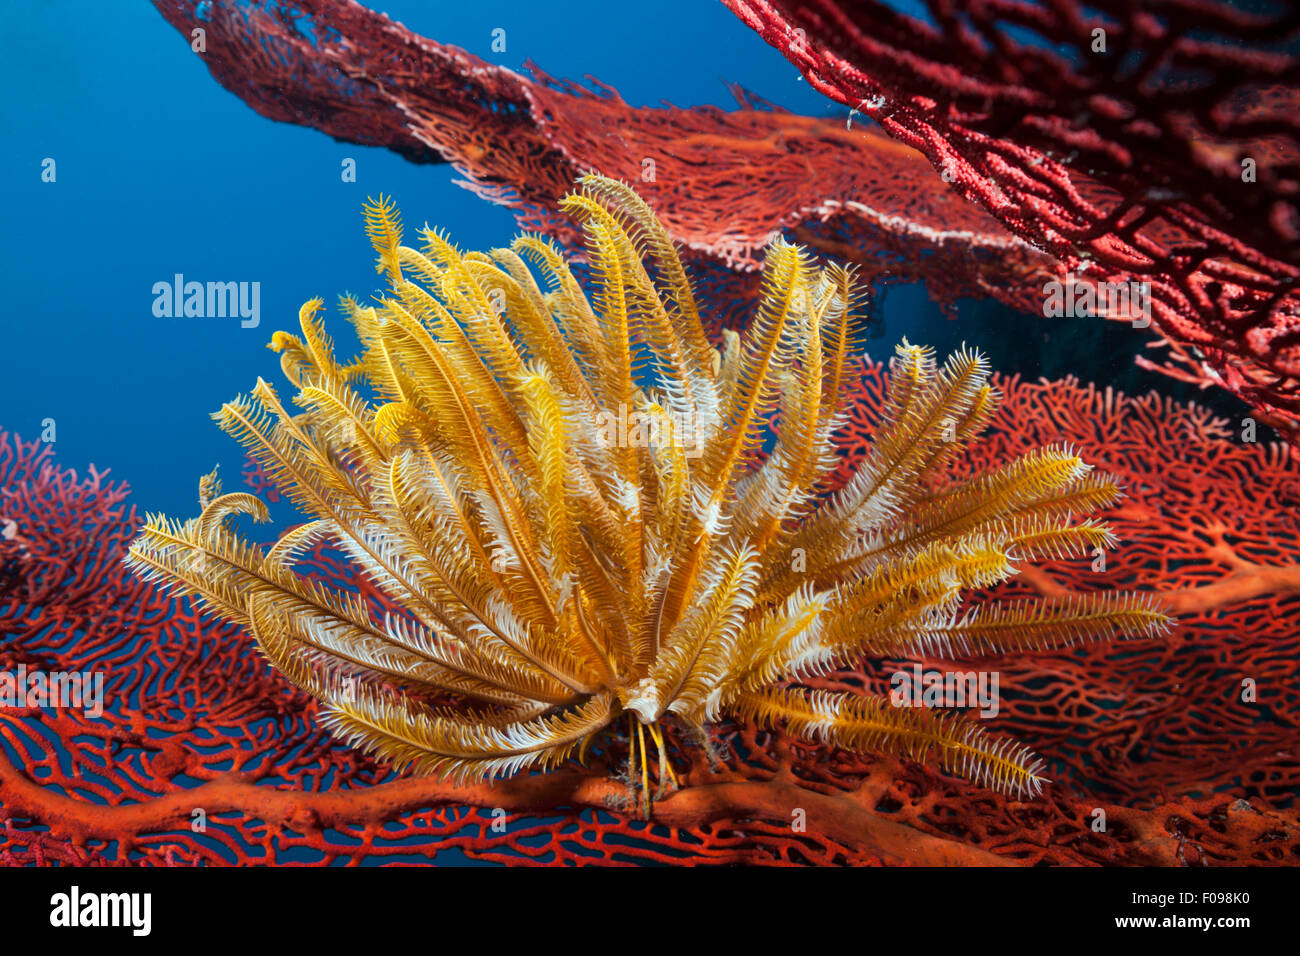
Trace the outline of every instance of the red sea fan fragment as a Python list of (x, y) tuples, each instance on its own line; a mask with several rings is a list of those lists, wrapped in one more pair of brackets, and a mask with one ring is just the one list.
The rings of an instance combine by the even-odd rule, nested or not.
[(262, 463), (258, 461), (251, 455), (245, 454), (244, 466), (241, 472), (245, 484), (259, 497), (271, 503), (277, 503), (281, 500), (278, 490), (274, 482), (266, 473)]
[[(1105, 587), (1158, 587), (1180, 617), (1179, 631), (1166, 640), (1036, 657), (1023, 667), (1008, 660), (1001, 668), (1004, 708), (999, 718), (1022, 739), (1051, 739), (1040, 746), (1057, 760), (1052, 770), (1064, 785), (1128, 804), (1229, 792), (1294, 810), (1300, 781), (1300, 456), (1289, 445), (1251, 445), (1203, 408), (1176, 403), (1154, 392), (1136, 398), (1069, 379), (1028, 383), (1016, 377), (998, 380), (1009, 413), (997, 419), (989, 443), (970, 463), (974, 469), (1044, 442), (1064, 442), (1119, 480), (1126, 495), (1107, 517), (1119, 539), (1100, 572), (1094, 559), (1048, 562), (1021, 574), (1012, 590), (1055, 597)], [(869, 363), (862, 366), (860, 410), (850, 430), (866, 442), (868, 411), (879, 402), (880, 368)], [(1256, 686), (1259, 704), (1242, 701), (1243, 679)], [(1084, 719), (1097, 732), (1078, 736), (1068, 724)]]
[(761, 253), (775, 230), (787, 229), (802, 243), (859, 264), (867, 281), (887, 274), (891, 282), (925, 280), (932, 296), (946, 304), (963, 295), (994, 296), (1026, 308), (1037, 303), (1028, 293), (1054, 274), (1054, 265), (984, 212), (951, 193), (919, 154), (860, 124), (801, 116), (765, 107), (741, 92), (742, 110), (632, 108), (610, 88), (595, 83), (595, 92), (549, 77), (534, 67), (531, 79), (426, 38), (350, 0), (301, 0), (291, 12), (268, 0), (154, 0), (161, 13), (186, 36), (198, 25), (208, 33), (203, 63), (223, 86), (270, 119), (315, 127), (342, 141), (385, 146), (416, 162), (451, 162), (475, 194), (513, 209), (522, 227), (547, 233), (577, 248), (570, 224), (553, 213), (557, 202), (582, 172), (593, 171), (634, 184), (655, 209), (692, 267), (708, 285), (711, 273), (742, 271), (755, 292)]
[(1221, 2), (1104, 0), (1090, 4), (978, 0), (958, 6), (927, 1), (928, 23), (873, 0), (725, 0), (741, 19), (787, 56), (822, 93), (873, 118), (887, 134), (923, 152), (958, 193), (985, 209), (1018, 236), (1055, 257), (1068, 271), (1098, 282), (1151, 282), (1153, 325), (1173, 346), (1166, 367), (1178, 376), (1223, 386), (1256, 407), (1258, 414), (1294, 438), (1300, 433), (1300, 211), (1300, 125), (1296, 121), (1300, 13), (1291, 5), (1248, 12)]
[[(798, 241), (864, 266), (867, 280), (923, 281), (945, 306), (961, 295), (991, 295), (1020, 309), (1040, 311), (1045, 281), (1072, 274), (1100, 282), (1151, 282), (1154, 324), (1170, 354), (1140, 363), (1204, 385), (1219, 384), (1254, 406), (1261, 420), (1293, 435), (1300, 410), (1297, 381), (1295, 268), (1284, 243), (1295, 231), (1295, 133), (1280, 117), (1288, 96), (1273, 89), (1246, 112), (1239, 92), (1198, 111), (1186, 90), (1138, 88), (1149, 76), (1084, 75), (1055, 53), (1013, 42), (989, 21), (1000, 16), (1077, 47), (1091, 25), (1063, 7), (976, 3), (968, 12), (996, 42), (993, 54), (969, 35), (932, 37), (918, 22), (871, 3), (878, 72), (867, 77), (799, 15), (837, 24), (835, 4), (733, 3), (733, 8), (794, 60), (822, 90), (869, 117), (945, 171), (943, 179), (911, 150), (891, 151), (879, 134), (779, 112), (631, 109), (607, 88), (595, 94), (540, 74), (533, 81), (419, 36), (349, 0), (308, 0), (289, 12), (259, 0), (155, 0), (160, 11), (184, 34), (201, 24), (212, 40), (203, 59), (219, 81), (267, 117), (314, 126), (342, 140), (388, 147), (417, 162), (453, 162), (478, 194), (516, 208), (521, 224), (570, 240), (564, 225), (545, 213), (579, 171), (594, 170), (640, 183), (706, 286), (729, 279), (731, 269), (750, 270), (772, 230), (789, 229)], [(1147, 53), (1165, 43), (1198, 69), (1224, 63), (1258, 84), (1294, 74), (1292, 59), (1281, 54), (1207, 52), (1147, 14), (1104, 5), (1113, 50), (1123, 42)], [(1254, 41), (1291, 21), (1263, 25), (1179, 3), (1172, 15)], [(1249, 138), (1258, 178), (1244, 194), (1239, 174), (1214, 180), (1241, 151), (1232, 137)], [(972, 43), (975, 75), (966, 76), (951, 64)], [(1163, 129), (1137, 110), (1161, 104)], [(1096, 125), (1080, 132), (1072, 125), (1081, 116)], [(712, 317), (725, 327), (737, 318), (729, 313)]]
[[(105, 482), (106, 473), (90, 467), (88, 476), (81, 480), (76, 472), (58, 468), (53, 461), (53, 445), (39, 441), (27, 442), (0, 429), (0, 582), (10, 612), (26, 616), (40, 607), (60, 615), (104, 611), (95, 582), (116, 572), (122, 543), (128, 539), (135, 520), (134, 510), (124, 508), (128, 492), (125, 484)], [(148, 589), (134, 588), (129, 590), (141, 593)]]

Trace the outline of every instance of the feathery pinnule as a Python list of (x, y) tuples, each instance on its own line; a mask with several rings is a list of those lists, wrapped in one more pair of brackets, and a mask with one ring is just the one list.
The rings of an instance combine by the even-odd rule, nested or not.
[[(999, 404), (984, 357), (964, 347), (940, 365), (930, 350), (903, 343), (892, 366), (887, 401), (869, 453), (847, 485), (830, 491), (859, 291), (849, 268), (816, 265), (805, 250), (777, 239), (769, 249), (759, 305), (747, 331), (709, 345), (686, 269), (649, 207), (625, 184), (589, 175), (561, 205), (584, 227), (594, 292), (590, 299), (552, 242), (529, 235), (489, 254), (460, 252), (442, 233), (427, 229), (408, 247), (396, 209), (385, 198), (367, 205), (364, 220), (389, 290), (369, 305), (340, 301), (362, 347), (358, 359), (340, 365), (314, 299), (300, 313), (301, 335), (277, 332), (272, 341), (300, 411), (291, 412), (266, 381), (213, 415), (309, 519), (266, 550), (244, 542), (231, 527), (237, 514), (269, 521), (265, 505), (249, 494), (220, 495), (214, 475), (204, 479), (201, 516), (183, 523), (151, 515), (127, 559), (137, 570), (247, 628), (273, 666), (322, 703), (323, 724), (346, 740), (396, 764), (465, 779), (557, 766), (622, 717), (646, 780), (646, 729), (659, 748), (659, 772), (670, 774), (661, 726), (736, 717), (774, 726), (823, 745), (935, 760), (942, 768), (1012, 794), (1037, 794), (1043, 764), (1021, 746), (995, 738), (966, 717), (800, 687), (800, 682), (870, 656), (991, 655), (1062, 648), (1092, 640), (1162, 634), (1171, 621), (1150, 597), (1116, 591), (1057, 600), (967, 601), (971, 593), (1003, 583), (1027, 559), (1084, 555), (1115, 543), (1104, 523), (1086, 516), (1115, 502), (1120, 490), (1065, 447), (1043, 447), (972, 479), (951, 478), (951, 466), (991, 420)], [(382, 621), (359, 596), (331, 588), (298, 569), (300, 558), (322, 543), (342, 549), (394, 608)]]

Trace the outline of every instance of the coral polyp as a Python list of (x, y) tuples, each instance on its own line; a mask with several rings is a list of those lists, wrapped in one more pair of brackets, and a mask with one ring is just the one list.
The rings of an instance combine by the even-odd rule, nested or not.
[[(397, 765), (468, 780), (555, 766), (586, 751), (610, 726), (626, 723), (634, 778), (673, 777), (664, 731), (697, 728), (729, 716), (751, 719), (823, 745), (923, 759), (1009, 794), (1036, 795), (1043, 784), (1042, 763), (1022, 745), (992, 735), (963, 714), (802, 686), (800, 682), (862, 657), (1022, 654), (1126, 635), (1158, 636), (1171, 620), (1150, 596), (1118, 591), (1000, 602), (981, 594), (1036, 557), (1085, 556), (1114, 543), (1110, 529), (1089, 515), (1118, 499), (1118, 486), (1062, 445), (1041, 447), (971, 479), (949, 471), (994, 416), (999, 402), (985, 358), (964, 348), (939, 365), (931, 351), (904, 342), (897, 350), (881, 420), (854, 476), (832, 490), (860, 292), (849, 269), (816, 265), (802, 248), (776, 239), (768, 250), (760, 300), (747, 332), (710, 344), (685, 269), (653, 211), (626, 185), (591, 175), (560, 204), (585, 230), (592, 297), (549, 241), (525, 234), (508, 249), (462, 253), (437, 231), (422, 229), (420, 249), (405, 245), (396, 209), (383, 199), (366, 207), (367, 229), (390, 288), (371, 305), (341, 301), (362, 346), (360, 358), (340, 364), (314, 299), (301, 309), (301, 336), (278, 332), (272, 340), (301, 411), (291, 412), (265, 380), (213, 416), (309, 519), (263, 550), (235, 534), (234, 515), (268, 520), (266, 505), (248, 493), (217, 495), (186, 523), (151, 515), (128, 555), (131, 566), (249, 630), (272, 665), (320, 702), (322, 723), (342, 738)], [(345, 553), (398, 610), (380, 616), (365, 600), (297, 571), (298, 558), (324, 542)]]

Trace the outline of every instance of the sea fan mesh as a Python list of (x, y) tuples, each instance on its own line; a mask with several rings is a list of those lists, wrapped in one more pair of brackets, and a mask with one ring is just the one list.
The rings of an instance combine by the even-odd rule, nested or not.
[[(1239, 443), (1203, 409), (1063, 382), (1002, 380), (1007, 399), (985, 453), (999, 458), (1048, 441), (1065, 440), (1125, 482), (1129, 496), (1112, 518), (1121, 540), (1108, 573), (1120, 584), (1173, 590), (1184, 622), (1172, 637), (1017, 658), (1000, 667), (1002, 708), (996, 724), (1047, 757), (1054, 784), (1039, 801), (1017, 802), (910, 764), (816, 747), (733, 722), (712, 733), (709, 745), (678, 734), (672, 752), (689, 786), (655, 805), (651, 823), (639, 818), (631, 791), (616, 775), (626, 763), (625, 742), (612, 737), (590, 767), (460, 788), (426, 778), (397, 777), (328, 737), (314, 722), (314, 703), (268, 669), (245, 637), (136, 582), (118, 562), (139, 522), (122, 485), (60, 469), (47, 448), (6, 435), (0, 446), (3, 516), (16, 530), (0, 541), (2, 666), (104, 671), (110, 703), (99, 721), (68, 711), (0, 710), (0, 857), (10, 863), (48, 861), (157, 864), (454, 862), (647, 864), (1039, 863), (1090, 864), (1296, 863), (1300, 858), (1300, 823), (1297, 819), (1300, 628), (1300, 466), (1288, 449)], [(1089, 561), (1053, 564), (1015, 583), (1020, 589), (1095, 588)], [(859, 410), (848, 427), (848, 461), (881, 399), (881, 368), (862, 362)], [(827, 688), (883, 688), (889, 663), (825, 677)], [(309, 561), (323, 576), (368, 587), (340, 557), (319, 549)], [(1241, 680), (1255, 680), (1259, 703), (1241, 701)], [(1152, 456), (1153, 446), (1184, 456)], [(194, 831), (201, 809), (207, 830)]]

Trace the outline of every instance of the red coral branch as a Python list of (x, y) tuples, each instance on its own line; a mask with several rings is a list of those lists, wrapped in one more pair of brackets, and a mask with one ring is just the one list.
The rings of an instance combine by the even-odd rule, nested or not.
[(818, 90), (872, 118), (890, 135), (925, 154), (959, 194), (984, 208), (1017, 235), (1058, 259), (1068, 270), (1102, 282), (1151, 282), (1156, 329), (1180, 348), (1173, 361), (1240, 396), (1295, 438), (1300, 435), (1300, 127), (1297, 118), (1300, 11), (1288, 4), (1278, 13), (1243, 11), (1213, 0), (1063, 0), (1043, 4), (1018, 0), (926, 1), (927, 23), (872, 0), (724, 0), (743, 20), (788, 57)]
[[(153, 0), (164, 17), (188, 38), (197, 26), (207, 31), (203, 63), (221, 84), (270, 119), (315, 127), (342, 141), (385, 146), (416, 162), (451, 162), (475, 194), (514, 209), (521, 224), (573, 244), (572, 225), (553, 211), (576, 177), (591, 169), (635, 184), (680, 245), (702, 284), (743, 271), (755, 287), (762, 251), (775, 230), (792, 229), (801, 241), (860, 264), (869, 278), (926, 282), (932, 296), (944, 304), (964, 295), (994, 296), (1026, 308), (1037, 301), (1029, 294), (1055, 273), (1055, 264), (938, 181), (923, 156), (864, 126), (756, 107), (756, 98), (737, 90), (743, 108), (731, 113), (712, 108), (632, 108), (607, 86), (586, 90), (531, 69), (531, 79), (457, 49), (423, 37), (351, 0), (300, 0), (291, 11), (270, 0)], [(729, 306), (743, 297), (733, 294), (716, 300)], [(729, 313), (714, 320), (729, 325), (738, 317)]]

